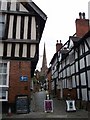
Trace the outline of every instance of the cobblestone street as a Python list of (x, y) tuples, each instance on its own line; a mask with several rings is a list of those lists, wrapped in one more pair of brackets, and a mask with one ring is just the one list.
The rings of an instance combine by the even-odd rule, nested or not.
[(88, 119), (89, 117), (89, 113), (86, 111), (82, 109), (77, 109), (76, 112), (66, 112), (66, 108), (65, 101), (61, 100), (57, 100), (55, 97), (54, 99), (51, 95), (51, 99), (53, 99), (53, 112), (51, 113), (45, 113), (44, 110), (44, 101), (46, 97), (46, 92), (44, 91), (39, 92), (33, 93), (31, 103), (30, 109), (30, 113), (26, 114), (12, 114), (12, 116), (3, 115), (3, 118), (7, 118), (5, 119), (10, 118), (76, 118), (80, 119), (78, 118), (82, 119), (80, 118), (85, 119), (83, 118)]

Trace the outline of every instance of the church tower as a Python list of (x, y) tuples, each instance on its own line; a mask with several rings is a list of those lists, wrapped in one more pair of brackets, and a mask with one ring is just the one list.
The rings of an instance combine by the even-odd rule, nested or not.
[(47, 66), (47, 62), (46, 53), (45, 44), (44, 42), (44, 46), (43, 57), (41, 70), (41, 76), (46, 76), (47, 72), (47, 68), (48, 70)]

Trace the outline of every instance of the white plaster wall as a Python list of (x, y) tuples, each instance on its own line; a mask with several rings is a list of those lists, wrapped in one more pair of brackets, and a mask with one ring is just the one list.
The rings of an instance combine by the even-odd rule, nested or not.
[(88, 87), (90, 87), (90, 70), (87, 72), (88, 76)]
[(85, 67), (84, 59), (83, 57), (80, 61), (80, 69), (81, 69)]
[(87, 101), (87, 89), (82, 89), (82, 100)]
[(76, 87), (75, 76), (72, 76), (72, 87), (75, 88)]
[(81, 85), (86, 85), (86, 81), (85, 72), (80, 74), (81, 80)]

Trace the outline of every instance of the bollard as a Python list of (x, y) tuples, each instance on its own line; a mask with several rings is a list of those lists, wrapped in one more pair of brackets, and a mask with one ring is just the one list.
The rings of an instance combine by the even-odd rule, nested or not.
[(9, 107), (8, 112), (8, 116), (11, 116), (12, 115), (11, 108), (12, 107)]

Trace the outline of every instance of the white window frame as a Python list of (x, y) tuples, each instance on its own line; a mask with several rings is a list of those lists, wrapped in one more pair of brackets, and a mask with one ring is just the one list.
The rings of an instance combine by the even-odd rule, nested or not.
[(8, 101), (8, 91), (6, 91), (6, 98), (4, 99), (0, 99), (0, 101)]
[[(0, 63), (7, 63), (7, 78), (6, 85), (0, 85), (0, 89), (2, 92), (2, 88), (9, 88), (9, 70), (10, 62), (8, 61), (0, 61)], [(6, 98), (4, 99), (0, 99), (0, 101), (8, 101), (8, 91), (6, 89)]]

